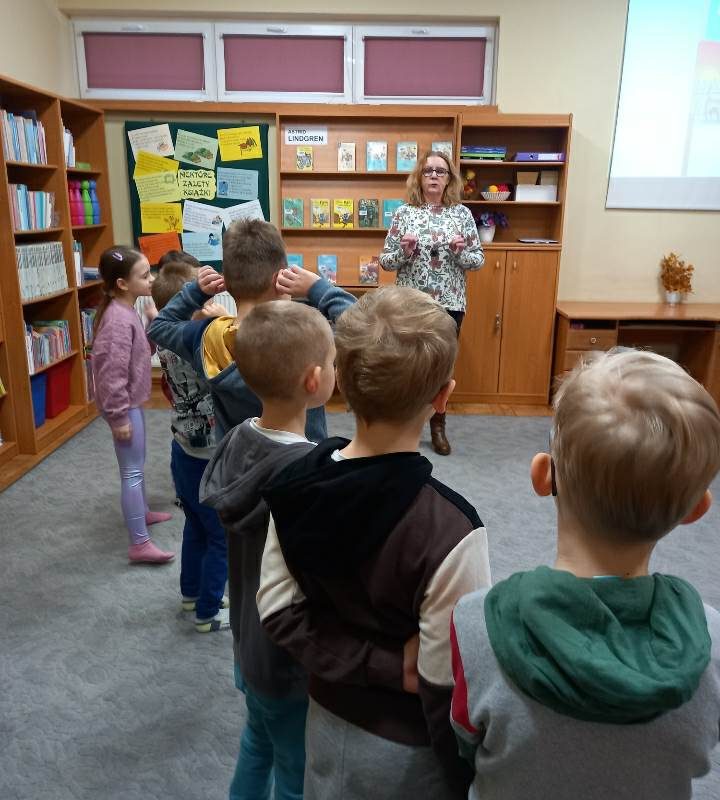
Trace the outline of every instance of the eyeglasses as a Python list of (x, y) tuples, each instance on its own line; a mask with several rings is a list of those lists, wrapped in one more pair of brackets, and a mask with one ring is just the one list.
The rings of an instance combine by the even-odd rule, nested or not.
[(444, 177), (450, 173), (448, 169), (440, 167), (441, 168), (427, 167), (422, 169), (422, 175), (426, 177), (430, 177), (434, 174), (440, 177)]

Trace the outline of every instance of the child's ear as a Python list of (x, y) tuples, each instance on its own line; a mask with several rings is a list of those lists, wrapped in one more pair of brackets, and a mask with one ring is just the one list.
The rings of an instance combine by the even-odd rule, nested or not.
[(431, 401), (432, 406), (436, 412), (441, 414), (445, 412), (447, 404), (451, 395), (454, 390), (456, 382), (453, 378), (448, 383), (443, 386), (437, 394)]
[(116, 288), (117, 288), (122, 291), (127, 291), (128, 287), (128, 284), (126, 280), (122, 278), (117, 278), (116, 281)]
[(533, 458), (531, 464), (530, 473), (532, 485), (535, 492), (542, 497), (551, 495), (552, 491), (552, 479), (551, 456), (547, 453), (537, 453)]
[(322, 367), (318, 365), (308, 369), (303, 384), (305, 390), (308, 395), (313, 395), (318, 391), (320, 384), (322, 371)]
[(712, 494), (708, 488), (691, 512), (682, 519), (680, 524), (691, 524), (702, 518), (712, 505)]

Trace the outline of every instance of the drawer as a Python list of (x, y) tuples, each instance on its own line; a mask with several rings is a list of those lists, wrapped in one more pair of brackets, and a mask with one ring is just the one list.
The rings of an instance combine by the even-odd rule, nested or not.
[(607, 350), (613, 347), (617, 344), (617, 329), (593, 329), (589, 328), (579, 329), (568, 328), (567, 332), (566, 349), (571, 350)]
[(560, 371), (565, 372), (573, 369), (580, 360), (587, 355), (587, 350), (566, 350), (565, 352)]

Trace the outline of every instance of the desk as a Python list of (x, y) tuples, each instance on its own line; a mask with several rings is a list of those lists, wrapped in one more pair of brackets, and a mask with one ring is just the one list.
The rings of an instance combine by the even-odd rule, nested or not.
[(574, 366), (584, 353), (594, 350), (607, 350), (617, 345), (649, 349), (675, 360), (708, 389), (716, 402), (720, 403), (720, 304), (691, 303), (672, 306), (658, 303), (560, 302), (556, 308), (553, 378), (556, 378)]

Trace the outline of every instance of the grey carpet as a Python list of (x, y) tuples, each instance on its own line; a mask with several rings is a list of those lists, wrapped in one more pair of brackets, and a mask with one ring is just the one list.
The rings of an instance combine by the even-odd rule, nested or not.
[[(193, 630), (192, 617), (179, 611), (178, 564), (161, 567), (127, 565), (125, 536), (119, 507), (117, 468), (107, 427), (97, 420), (0, 496), (1, 559), (0, 650), (0, 797), (4, 800), (220, 800), (226, 797), (244, 717), (244, 699), (233, 687), (230, 632), (200, 635)], [(546, 446), (550, 419), (455, 416), (448, 420), (454, 455), (444, 459), (433, 455), (426, 440), (421, 449), (435, 462), (435, 475), (466, 496), (477, 508), (488, 529), (494, 579), (553, 559), (553, 502), (533, 495), (528, 476), (530, 457)], [(718, 506), (700, 523), (677, 531), (657, 548), (653, 568), (690, 578), (710, 604), (720, 607)], [(172, 522), (154, 527), (154, 537), (162, 547), (179, 548), (183, 514), (172, 507), (167, 411), (149, 411), (147, 485), (152, 507), (176, 512)], [(720, 760), (716, 757), (712, 774), (696, 787), (695, 797), (705, 800), (720, 797)], [(352, 429), (348, 415), (330, 414), (330, 433), (349, 435)]]

